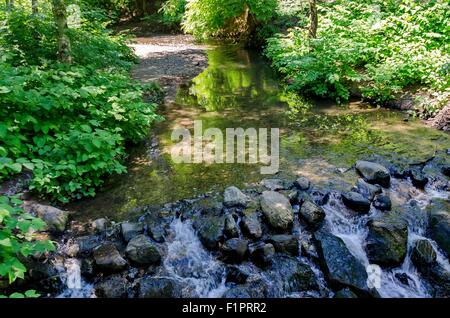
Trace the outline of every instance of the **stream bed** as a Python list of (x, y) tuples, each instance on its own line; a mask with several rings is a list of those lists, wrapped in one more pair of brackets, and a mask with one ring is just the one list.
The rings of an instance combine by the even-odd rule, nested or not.
[[(163, 106), (164, 121), (156, 125), (147, 141), (133, 150), (130, 156), (127, 174), (110, 178), (95, 198), (74, 203), (69, 206), (76, 224), (86, 225), (77, 235), (71, 234), (63, 239), (61, 251), (77, 246), (78, 256), (64, 261), (60, 266), (70, 286), (59, 297), (198, 297), (362, 297), (449, 297), (449, 279), (450, 267), (446, 253), (430, 236), (428, 215), (435, 205), (444, 204), (443, 211), (448, 213), (449, 183), (441, 168), (449, 163), (450, 135), (431, 129), (402, 113), (367, 105), (361, 102), (338, 105), (327, 101), (307, 100), (283, 89), (274, 73), (258, 53), (233, 46), (219, 46), (207, 49), (209, 67), (189, 82), (178, 88), (175, 101)], [(203, 128), (280, 128), (280, 172), (273, 176), (261, 176), (259, 164), (192, 164), (174, 163), (170, 155), (172, 130), (178, 127), (193, 129), (193, 120), (202, 120)], [(121, 256), (126, 255), (130, 239), (124, 237), (124, 220), (137, 226), (134, 237), (143, 233), (149, 235), (161, 258), (155, 265), (122, 267), (118, 270), (104, 269), (101, 275), (96, 274), (92, 251), (105, 242), (113, 244)], [(381, 266), (378, 285), (372, 288), (366, 281), (371, 274), (374, 256), (368, 256), (368, 241), (374, 226), (367, 224), (393, 214), (393, 224), (404, 222), (406, 234), (406, 252), (398, 263)], [(376, 162), (388, 168), (391, 178), (390, 186), (383, 188), (379, 194), (389, 197), (392, 207), (381, 210), (370, 197), (370, 210), (359, 214), (342, 201), (342, 194), (352, 190), (361, 192), (361, 175), (354, 167), (358, 159)], [(289, 199), (295, 216), (288, 230), (282, 231), (274, 230), (258, 203), (266, 191), (280, 193)], [(434, 251), (433, 268), (418, 270), (411, 259), (418, 241), (428, 241)], [(310, 201), (325, 212), (320, 231), (305, 223), (300, 210), (305, 201)], [(223, 191), (234, 185), (256, 204), (230, 206), (224, 203)], [(222, 249), (232, 237), (233, 243), (247, 246), (242, 259), (230, 261)], [(326, 257), (329, 246), (335, 246), (333, 252), (352, 264), (350, 272), (340, 273), (335, 264)], [(94, 231), (89, 222), (105, 217), (109, 225), (100, 231)], [(223, 232), (230, 214), (237, 225), (237, 232), (232, 235)], [(416, 184), (411, 176), (414, 170), (429, 181), (422, 187)], [(310, 186), (305, 190), (294, 181), (301, 176), (309, 180)], [(261, 234), (254, 234), (250, 226), (260, 227)]]

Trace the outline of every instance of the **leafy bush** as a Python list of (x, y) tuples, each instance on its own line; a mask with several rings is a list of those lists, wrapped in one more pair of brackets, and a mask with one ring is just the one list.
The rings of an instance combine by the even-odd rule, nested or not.
[[(155, 114), (156, 103), (143, 103), (143, 95), (147, 92), (156, 96), (160, 96), (160, 89), (155, 85), (142, 86), (130, 79), (129, 70), (135, 59), (132, 50), (125, 45), (123, 37), (113, 37), (102, 27), (85, 21), (81, 28), (68, 30), (72, 43), (73, 65), (65, 65), (55, 61), (56, 44), (52, 25), (45, 11), (37, 18), (16, 10), (10, 13), (0, 11), (4, 18), (0, 40), (0, 58), (0, 181), (24, 170), (34, 171), (30, 188), (51, 198), (66, 202), (71, 199), (94, 195), (104, 176), (108, 174), (125, 172), (125, 168), (121, 163), (126, 155), (125, 146), (126, 141), (137, 142), (146, 135), (150, 125), (160, 117)], [(37, 36), (30, 33), (30, 23)], [(34, 41), (32, 45), (25, 44), (26, 41)], [(34, 47), (42, 49), (35, 53)]]
[(364, 97), (380, 102), (386, 102), (404, 89), (418, 85), (428, 87), (434, 91), (443, 92), (449, 88), (449, 44), (450, 36), (448, 27), (450, 20), (448, 14), (450, 7), (448, 1), (440, 0), (423, 2), (407, 0), (386, 2), (377, 0), (366, 1), (358, 0), (325, 2), (319, 2), (319, 26), (317, 39), (309, 39), (304, 27), (292, 28), (286, 35), (279, 34), (269, 39), (265, 52), (274, 65), (286, 78), (291, 87), (299, 91), (319, 96), (336, 98), (340, 102), (348, 99), (352, 90), (361, 91)]
[(219, 37), (236, 37), (253, 29), (256, 24), (269, 20), (274, 13), (277, 6), (277, 0), (192, 0), (187, 3), (186, 8), (186, 12), (182, 24), (183, 29), (189, 33), (191, 33), (198, 38)]
[[(23, 203), (15, 197), (10, 197), (0, 196), (0, 279), (6, 279), (10, 285), (19, 278), (23, 279), (26, 269), (19, 259), (38, 253), (52, 252), (55, 248), (52, 242), (46, 239), (42, 240), (37, 239), (36, 232), (44, 229), (46, 225), (45, 222), (26, 213), (19, 207)], [(9, 296), (12, 298), (35, 297), (39, 296), (33, 289), (22, 294), (17, 292)]]
[(168, 0), (163, 3), (159, 11), (162, 13), (162, 23), (172, 26), (178, 26), (180, 25), (184, 15), (187, 2), (186, 0)]

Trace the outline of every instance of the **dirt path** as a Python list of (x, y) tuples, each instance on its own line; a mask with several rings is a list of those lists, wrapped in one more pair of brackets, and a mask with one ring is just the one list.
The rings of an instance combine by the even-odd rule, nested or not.
[(133, 76), (144, 83), (150, 82), (155, 80), (159, 82), (166, 92), (165, 103), (173, 101), (175, 96), (177, 87), (181, 84), (193, 78), (201, 72), (207, 65), (207, 58), (205, 50), (208, 46), (196, 44), (191, 36), (187, 35), (156, 35), (147, 37), (137, 37), (137, 43), (131, 45), (140, 59), (140, 62), (133, 72)]

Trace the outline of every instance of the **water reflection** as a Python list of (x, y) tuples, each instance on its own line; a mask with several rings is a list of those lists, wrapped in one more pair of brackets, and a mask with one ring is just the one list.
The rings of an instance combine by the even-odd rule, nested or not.
[(145, 145), (134, 149), (130, 157), (128, 175), (111, 177), (96, 198), (76, 203), (71, 208), (77, 211), (80, 218), (90, 218), (108, 216), (112, 219), (121, 220), (140, 213), (140, 207), (144, 205), (160, 204), (194, 196), (210, 191), (220, 190), (232, 184), (242, 188), (247, 183), (258, 181), (262, 178), (258, 164), (175, 164), (170, 157), (170, 149), (173, 144), (170, 138), (173, 129), (180, 126), (192, 129), (194, 120), (203, 120), (203, 129), (215, 127), (221, 129), (242, 127), (267, 128), (281, 128), (280, 161), (282, 173), (289, 175), (301, 174), (316, 178), (317, 182), (325, 184), (337, 183), (344, 187), (354, 182), (356, 176), (351, 173), (340, 173), (338, 167), (348, 168), (358, 159), (373, 154), (385, 155), (394, 161), (420, 162), (431, 156), (438, 149), (450, 148), (450, 137), (445, 133), (429, 129), (416, 120), (405, 122), (402, 114), (383, 109), (371, 108), (357, 101), (341, 107), (329, 102), (307, 100), (280, 87), (276, 76), (258, 53), (231, 46), (212, 48), (208, 53), (209, 67), (189, 84), (178, 90), (175, 104), (167, 105), (163, 114), (167, 120), (155, 126), (150, 136), (156, 137), (159, 143), (158, 150), (159, 156), (149, 155), (149, 147)]

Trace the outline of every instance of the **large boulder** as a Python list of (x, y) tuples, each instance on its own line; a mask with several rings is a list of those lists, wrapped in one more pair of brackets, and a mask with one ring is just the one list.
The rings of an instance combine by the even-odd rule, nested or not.
[(125, 253), (128, 258), (134, 263), (138, 265), (145, 265), (156, 264), (160, 263), (161, 259), (160, 253), (156, 247), (145, 235), (141, 234), (131, 239), (126, 248)]
[(125, 222), (121, 224), (121, 230), (122, 236), (125, 242), (128, 242), (133, 238), (143, 233), (144, 231), (144, 227), (142, 223), (134, 222)]
[(228, 263), (239, 263), (243, 261), (247, 255), (248, 247), (248, 242), (249, 241), (236, 238), (233, 238), (226, 241), (225, 242), (221, 248), (224, 261)]
[(224, 192), (224, 200), (223, 204), (227, 207), (246, 207), (250, 199), (248, 196), (241, 192), (241, 190), (234, 186), (233, 186), (226, 188)]
[(276, 251), (280, 253), (284, 253), (296, 256), (299, 254), (299, 241), (297, 237), (293, 235), (281, 234), (279, 235), (274, 235), (270, 237), (269, 242), (274, 246)]
[(306, 222), (308, 226), (314, 229), (317, 229), (322, 224), (324, 220), (326, 215), (324, 210), (322, 208), (311, 201), (305, 201), (301, 206), (300, 211), (299, 209), (299, 214)]
[(345, 205), (351, 209), (358, 212), (363, 213), (368, 213), (370, 209), (370, 201), (362, 196), (360, 193), (355, 192), (351, 191), (352, 192), (343, 193), (342, 196), (342, 200)]
[(431, 203), (427, 208), (427, 211), (429, 215), (429, 220), (428, 229), (430, 233), (431, 238), (436, 242), (441, 250), (445, 253), (447, 257), (450, 257), (450, 204), (447, 200), (439, 199), (434, 199)]
[[(67, 212), (51, 206), (35, 203), (30, 206), (29, 210), (36, 213), (37, 216), (46, 222), (46, 226), (47, 230), (55, 234), (60, 234), (65, 231), (68, 221), (69, 217), (69, 213)], [(28, 208), (25, 209), (27, 212)]]
[(388, 169), (383, 166), (379, 164), (367, 161), (356, 161), (356, 169), (363, 177), (366, 181), (372, 184), (378, 184), (384, 187), (389, 187), (390, 183), (390, 174)]
[[(279, 254), (273, 258), (273, 265), (268, 272), (269, 278), (273, 283), (282, 285), (282, 292), (288, 294), (302, 292), (320, 291), (320, 288), (317, 282), (316, 276), (310, 266), (293, 257), (285, 255)], [(277, 297), (284, 296), (283, 294), (275, 294), (271, 296)], [(281, 293), (281, 290), (277, 291)]]
[(111, 272), (115, 272), (120, 271), (126, 268), (127, 264), (126, 260), (121, 256), (114, 244), (110, 243), (105, 243), (94, 249), (93, 254), (95, 263), (97, 267), (103, 270)]
[(200, 240), (207, 249), (214, 250), (219, 248), (219, 242), (223, 239), (224, 233), (225, 220), (223, 216), (207, 215), (202, 215), (194, 224), (195, 230), (196, 228)]
[(350, 252), (342, 239), (327, 232), (320, 230), (315, 233), (314, 237), (316, 241), (321, 265), (328, 281), (336, 287), (349, 287), (351, 290), (360, 295), (368, 295), (370, 292), (367, 282), (368, 276), (365, 268), (361, 262)]
[(168, 278), (150, 277), (146, 277), (141, 279), (139, 283), (138, 296), (140, 298), (180, 298), (181, 296), (180, 285), (179, 287), (175, 280)]
[(127, 280), (122, 277), (118, 275), (114, 275), (106, 278), (95, 285), (95, 293), (97, 297), (104, 298), (125, 298), (127, 295)]
[(281, 194), (273, 191), (264, 191), (261, 196), (261, 200), (260, 200), (262, 211), (268, 222), (274, 229), (282, 231), (286, 231), (293, 225), (294, 215), (291, 204), (287, 198)]
[(257, 213), (256, 212), (252, 212), (243, 217), (243, 218), (240, 223), (240, 225), (244, 234), (248, 237), (252, 239), (257, 239), (261, 238), (262, 234), (262, 230), (260, 221)]
[(383, 216), (369, 221), (368, 224), (368, 233), (366, 241), (366, 251), (370, 262), (387, 267), (400, 265), (403, 261), (406, 255), (407, 249), (408, 227), (407, 222), (398, 215), (393, 213), (393, 214)]

